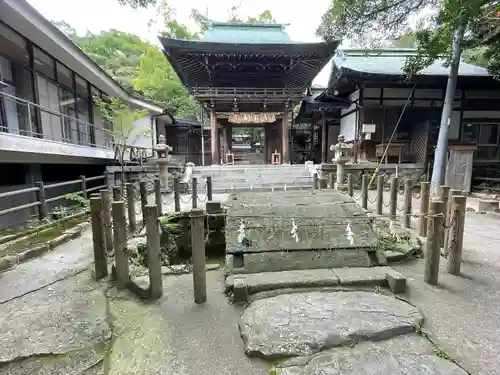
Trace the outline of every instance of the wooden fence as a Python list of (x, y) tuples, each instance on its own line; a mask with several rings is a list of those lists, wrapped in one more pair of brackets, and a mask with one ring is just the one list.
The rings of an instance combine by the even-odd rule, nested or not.
[[(38, 212), (38, 218), (42, 220), (48, 217), (49, 213), (47, 204), (49, 203), (64, 199), (67, 197), (68, 193), (49, 198), (46, 198), (46, 192), (51, 189), (68, 186), (75, 185), (79, 187), (79, 189), (69, 194), (80, 194), (84, 199), (88, 199), (88, 194), (106, 188), (110, 182), (108, 175), (100, 175), (93, 177), (80, 176), (80, 178), (76, 180), (67, 181), (46, 185), (42, 182), (36, 182), (35, 187), (0, 193), (0, 199), (5, 199), (19, 195), (33, 193), (36, 195), (36, 200), (33, 202), (8, 208), (0, 211), (0, 216), (7, 215), (16, 212), (36, 208)], [(86, 188), (89, 182), (104, 180), (104, 184), (90, 188)]]

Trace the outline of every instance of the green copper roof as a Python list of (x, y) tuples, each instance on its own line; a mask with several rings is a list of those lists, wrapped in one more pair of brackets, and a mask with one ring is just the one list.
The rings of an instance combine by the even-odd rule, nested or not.
[[(416, 54), (416, 49), (385, 49), (373, 50), (345, 49), (343, 50), (338, 50), (333, 60), (336, 67), (369, 74), (392, 75), (402, 75), (405, 62), (407, 58)], [(448, 76), (448, 69), (444, 64), (444, 60), (437, 60), (432, 64), (417, 73), (417, 75), (440, 76)], [(487, 69), (486, 69), (462, 62), (461, 61), (459, 69), (459, 76), (489, 76)]]
[(286, 33), (284, 24), (263, 24), (228, 22), (212, 22), (208, 24), (208, 29), (200, 40), (208, 42), (225, 43), (258, 44), (286, 44), (293, 43), (288, 34)]

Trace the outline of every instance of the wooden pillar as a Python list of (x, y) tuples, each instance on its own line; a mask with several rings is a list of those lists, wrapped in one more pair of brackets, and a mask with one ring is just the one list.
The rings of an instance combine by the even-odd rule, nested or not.
[(282, 163), (284, 164), (288, 164), (289, 162), (289, 135), (288, 126), (289, 110), (285, 109), (283, 116), (281, 133), (282, 147)]
[(322, 115), (321, 128), (322, 130), (321, 135), (322, 133), (321, 148), (321, 162), (326, 164), (327, 160), (327, 149), (328, 151), (327, 144), (327, 127), (325, 115), (325, 113), (323, 110)]
[(263, 147), (264, 157), (265, 164), (270, 164), (270, 155), (271, 153), (269, 152), (270, 140), (270, 133), (269, 124), (265, 124), (264, 127), (264, 143)]
[(219, 164), (220, 160), (219, 151), (219, 136), (218, 132), (216, 114), (215, 109), (212, 108), (210, 112), (210, 118), (211, 140), (211, 148), (212, 164), (214, 165)]
[(227, 126), (223, 126), (225, 127), (222, 127), (222, 144), (223, 148), (222, 153), (223, 164), (226, 164), (226, 155), (229, 151), (228, 138), (228, 131)]

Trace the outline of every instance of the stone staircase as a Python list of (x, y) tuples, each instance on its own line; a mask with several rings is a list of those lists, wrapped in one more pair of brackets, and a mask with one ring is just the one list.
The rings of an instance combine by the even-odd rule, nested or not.
[(310, 174), (309, 168), (302, 164), (298, 165), (233, 165), (195, 167), (193, 176), (198, 178), (200, 189), (203, 191), (206, 187), (204, 182), (207, 176), (211, 176), (212, 180), (213, 192), (220, 193), (235, 191), (261, 191), (286, 190), (307, 189), (311, 187), (312, 181)]

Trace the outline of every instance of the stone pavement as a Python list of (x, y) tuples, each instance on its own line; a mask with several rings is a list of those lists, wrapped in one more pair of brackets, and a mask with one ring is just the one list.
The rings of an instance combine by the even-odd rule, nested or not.
[(269, 373), (269, 366), (261, 361), (248, 359), (244, 354), (243, 344), (238, 333), (237, 325), (240, 309), (228, 303), (223, 293), (223, 276), (221, 270), (207, 273), (208, 304), (196, 307), (192, 298), (192, 275), (166, 276), (164, 280), (165, 296), (155, 303), (145, 303), (125, 292), (119, 292), (107, 282), (93, 283), (88, 267), (92, 261), (90, 232), (86, 232), (83, 237), (64, 245), (38, 259), (19, 265), (13, 270), (0, 274), (0, 374), (5, 375), (151, 375), (205, 375), (222, 374), (263, 375)]
[[(500, 265), (500, 217), (496, 215), (488, 215), (471, 212), (466, 212), (462, 273), (459, 277), (446, 274), (446, 259), (441, 258), (439, 280), (439, 286), (433, 287), (423, 282), (424, 265), (422, 260), (416, 260), (408, 264), (402, 264), (394, 267), (407, 277), (407, 299), (421, 309), (426, 319), (425, 328), (433, 339), (441, 346), (467, 370), (473, 375), (497, 375), (500, 370), (500, 316)], [(414, 198), (412, 202), (413, 212), (418, 213), (420, 208), (420, 200)], [(418, 219), (412, 219), (412, 228), (417, 229)], [(389, 195), (387, 191), (384, 195), (384, 202), (389, 203)], [(375, 200), (375, 191), (368, 194), (371, 200)], [(375, 203), (369, 203), (369, 209), (375, 211)], [(402, 207), (403, 197), (399, 195), (398, 204)], [(388, 215), (389, 209), (384, 206), (384, 213)], [(477, 198), (467, 197), (469, 202)], [(356, 197), (361, 194), (357, 190)]]
[(394, 267), (409, 278), (406, 299), (420, 307), (426, 319), (426, 329), (434, 339), (459, 363), (473, 375), (498, 375), (500, 370), (500, 254), (500, 221), (498, 217), (473, 213), (466, 213), (462, 273), (459, 277), (447, 274), (445, 268), (447, 259), (441, 258), (441, 267), (439, 277), (439, 285), (435, 287), (423, 283), (423, 261), (418, 260), (408, 264), (404, 264)]
[[(144, 303), (127, 292), (118, 292), (110, 282), (93, 282), (88, 269), (92, 262), (91, 232), (41, 257), (0, 274), (0, 373), (7, 375), (157, 375), (269, 374), (271, 365), (275, 367), (271, 375), (319, 375), (328, 374), (351, 375), (466, 375), (465, 371), (447, 359), (448, 354), (472, 375), (498, 374), (500, 366), (500, 312), (500, 253), (496, 250), (500, 243), (499, 218), (467, 213), (463, 276), (453, 277), (441, 272), (439, 287), (422, 284), (422, 261), (399, 265), (397, 269), (409, 277), (410, 288), (405, 297), (410, 304), (375, 290), (317, 291), (272, 295), (254, 300), (240, 317), (243, 308), (229, 303), (224, 294), (224, 276), (222, 270), (207, 273), (208, 303), (200, 306), (194, 304), (192, 297), (192, 275), (164, 276), (164, 295), (159, 301)], [(417, 333), (424, 317), (423, 331), (441, 346), (439, 350)], [(271, 359), (271, 363), (244, 355), (249, 354)], [(291, 354), (303, 355), (292, 359), (282, 358)]]

